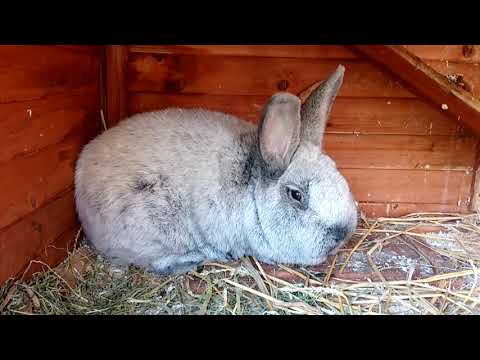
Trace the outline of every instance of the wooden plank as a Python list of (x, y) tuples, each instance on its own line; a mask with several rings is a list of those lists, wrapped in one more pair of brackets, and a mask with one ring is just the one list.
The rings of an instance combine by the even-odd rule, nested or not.
[(64, 137), (73, 132), (86, 121), (94, 121), (100, 114), (98, 93), (90, 93), (85, 95), (75, 96), (54, 96), (43, 99), (5, 104), (0, 104), (0, 165), (16, 157), (35, 152), (49, 145), (60, 142)]
[(344, 46), (332, 45), (236, 45), (133, 45), (129, 47), (129, 51), (133, 53), (168, 54), (193, 55), (210, 55), (233, 56), (268, 57), (298, 58), (335, 59), (354, 59), (358, 56)]
[(75, 139), (47, 149), (32, 156), (15, 160), (0, 167), (0, 173), (2, 173), (0, 180), (2, 191), (5, 194), (0, 201), (0, 228), (4, 227), (46, 203), (57, 195), (73, 185), (73, 180), (75, 161), (82, 145), (80, 141)]
[(425, 60), (426, 64), (439, 73), (449, 78), (454, 82), (456, 81), (461, 87), (476, 98), (480, 98), (480, 67), (473, 64), (465, 63), (456, 63), (445, 61), (429, 60)]
[(472, 203), (471, 210), (480, 213), (480, 167), (476, 166), (477, 169), (475, 173), (475, 179), (472, 191)]
[[(357, 58), (356, 54), (348, 49), (344, 46), (328, 45), (133, 45), (129, 47), (130, 52), (137, 53), (166, 54), (199, 55), (219, 55), (242, 56), (279, 57), (310, 58), (351, 59)], [(404, 45), (407, 49), (417, 56), (425, 60), (436, 60), (456, 62), (480, 63), (480, 45)]]
[(367, 217), (373, 218), (382, 217), (398, 217), (416, 213), (421, 213), (425, 212), (432, 213), (468, 213), (470, 212), (467, 207), (463, 206), (459, 207), (455, 205), (433, 204), (396, 203), (360, 203), (360, 207)]
[(6, 46), (0, 46), (0, 103), (4, 103), (36, 99), (55, 94), (66, 93), (77, 94), (95, 91), (98, 87), (99, 83), (98, 73), (99, 69), (99, 60), (97, 55), (86, 52), (81, 52), (59, 46)]
[(480, 45), (405, 45), (406, 49), (424, 60), (436, 60), (454, 62), (480, 63)]
[(327, 132), (365, 134), (386, 134), (423, 135), (427, 136), (444, 135), (448, 136), (457, 135), (461, 136), (469, 134), (462, 125), (448, 117), (442, 110), (434, 108), (428, 103), (422, 99), (374, 99), (338, 98), (334, 104), (329, 122), (327, 126)]
[(113, 126), (127, 115), (127, 100), (126, 77), (126, 70), (128, 58), (128, 46), (113, 45), (111, 46), (107, 46), (106, 51), (106, 103), (107, 107), (106, 112), (106, 122), (109, 127)]
[(64, 48), (68, 49), (72, 51), (87, 53), (98, 56), (104, 47), (104, 45), (54, 45), (57, 47)]
[(393, 135), (362, 135), (326, 134), (324, 145), (325, 151), (336, 161), (338, 168), (375, 169), (416, 169), (439, 170), (452, 170), (465, 171), (471, 173), (475, 164), (476, 151), (478, 140), (471, 137), (421, 136)]
[(370, 169), (366, 172), (365, 169), (340, 169), (340, 171), (346, 178), (349, 183), (356, 200), (360, 202), (372, 202), (376, 203), (393, 202), (403, 203), (434, 204), (447, 204), (459, 206), (468, 206), (470, 203), (470, 191), (473, 174), (472, 172), (454, 171), (408, 170), (384, 170)]
[(2, 254), (2, 258), (0, 262), (0, 285), (10, 277), (18, 274), (25, 269), (31, 259), (33, 259), (49, 245), (66, 231), (78, 225), (74, 205), (74, 198), (73, 191), (70, 191), (33, 212), (19, 221), (0, 231), (0, 254)]
[(455, 85), (444, 76), (433, 69), (416, 56), (407, 51), (404, 47), (400, 46), (372, 45), (363, 45), (353, 47), (391, 72), (396, 75), (405, 82), (413, 89), (431, 101), (436, 106), (443, 109), (453, 118), (471, 128), (475, 133), (480, 134), (480, 101), (471, 94), (460, 87)]
[(49, 146), (39, 152), (15, 159), (0, 165), (0, 188), (3, 194), (0, 198), (0, 229), (8, 225), (38, 208), (73, 185), (74, 171), (77, 158), (81, 149), (99, 130), (98, 114), (96, 119), (90, 119), (72, 130), (70, 134), (61, 143)]
[(130, 93), (128, 104), (128, 116), (139, 113), (161, 110), (172, 107), (189, 108), (201, 108), (228, 113), (239, 117), (245, 120), (257, 124), (259, 115), (263, 105), (269, 97), (268, 95), (252, 96), (219, 95), (173, 94), (167, 94), (148, 92), (146, 93)]
[(470, 210), (475, 212), (480, 213), (480, 149), (477, 149), (476, 154), (476, 159), (474, 167), (475, 171), (475, 173), (473, 181), (472, 180), (471, 194), (472, 202), (471, 200)]
[[(185, 93), (224, 95), (270, 95), (280, 90), (285, 90), (296, 94), (314, 83), (327, 77), (338, 65), (339, 61), (335, 60), (302, 59), (282, 58), (245, 57), (194, 55), (130, 54), (128, 66), (128, 91), (135, 92)], [(412, 93), (405, 89), (398, 81), (368, 62), (352, 61), (341, 61), (346, 68), (344, 83), (338, 96), (371, 97), (415, 97)]]
[[(460, 135), (464, 132), (462, 126), (423, 100), (417, 99), (386, 99), (364, 98), (337, 98), (327, 125), (327, 132), (334, 133), (426, 135)], [(257, 123), (262, 108), (270, 95), (249, 96), (227, 95), (166, 94), (156, 93), (130, 93), (128, 111), (130, 116), (136, 113), (158, 110), (170, 107), (194, 108), (199, 107), (232, 114), (253, 123)]]

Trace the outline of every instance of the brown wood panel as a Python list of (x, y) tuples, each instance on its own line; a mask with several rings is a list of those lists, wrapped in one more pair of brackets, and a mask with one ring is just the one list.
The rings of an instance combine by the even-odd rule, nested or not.
[(417, 56), (425, 60), (438, 60), (445, 61), (445, 60), (457, 62), (480, 63), (480, 45), (405, 45), (406, 48)]
[(366, 216), (373, 218), (382, 217), (398, 217), (416, 213), (421, 213), (425, 212), (432, 213), (469, 213), (468, 207), (462, 206), (459, 207), (455, 205), (433, 204), (398, 203), (360, 203), (360, 207)]
[(472, 173), (475, 164), (477, 139), (472, 137), (422, 136), (392, 135), (360, 135), (326, 134), (324, 146), (325, 150), (336, 162), (339, 168), (349, 168), (366, 169), (418, 169), (441, 170), (464, 170)]
[(98, 115), (95, 119), (90, 118), (78, 127), (73, 128), (69, 135), (61, 143), (52, 145), (36, 153), (20, 157), (0, 165), (0, 188), (3, 194), (0, 198), (0, 229), (8, 225), (38, 208), (73, 185), (74, 169), (78, 155), (83, 145), (99, 131)]
[(132, 115), (138, 113), (160, 110), (171, 107), (190, 108), (203, 108), (232, 114), (253, 123), (257, 123), (260, 112), (263, 105), (269, 96), (265, 95), (255, 96), (215, 95), (177, 94), (167, 94), (148, 92), (143, 93), (129, 93), (128, 102), (128, 115)]
[[(270, 95), (279, 90), (286, 90), (296, 94), (320, 80), (328, 76), (340, 63), (336, 60), (327, 60), (228, 56), (186, 55), (135, 54), (131, 53), (129, 57), (128, 70), (128, 90), (136, 92), (186, 93), (233, 95)], [(372, 97), (415, 97), (412, 93), (405, 89), (400, 83), (372, 64), (366, 61), (341, 61), (346, 68), (345, 78), (339, 96)]]
[(127, 93), (126, 74), (128, 55), (128, 46), (113, 45), (111, 46), (107, 46), (106, 51), (106, 103), (107, 107), (106, 112), (106, 122), (109, 127), (113, 126), (127, 115)]
[(473, 172), (458, 171), (402, 170), (352, 169), (340, 169), (341, 173), (345, 176), (350, 185), (355, 197), (358, 202), (367, 202), (382, 203), (386, 202), (436, 204), (445, 204), (461, 206), (468, 206), (470, 202), (470, 193), (473, 176)]
[(464, 63), (458, 63), (446, 61), (431, 60), (427, 60), (424, 62), (443, 75), (448, 77), (462, 75), (462, 80), (457, 82), (462, 85), (463, 88), (474, 96), (480, 99), (480, 66), (474, 64)]
[(407, 86), (424, 97), (435, 106), (442, 109), (450, 116), (454, 119), (467, 126), (476, 133), (480, 135), (480, 101), (469, 92), (449, 80), (443, 75), (424, 62), (418, 57), (411, 53), (402, 46), (370, 45), (364, 45), (360, 46), (353, 46), (356, 50), (362, 53), (382, 68), (401, 79)]
[(303, 58), (334, 59), (354, 59), (358, 56), (342, 45), (246, 45), (133, 45), (129, 47), (129, 51), (133, 53), (168, 54), (195, 55), (216, 55), (239, 56), (262, 57)]
[[(131, 52), (137, 53), (199, 55), (222, 55), (245, 56), (275, 57), (316, 58), (353, 59), (358, 56), (342, 45), (133, 45), (129, 47)], [(445, 60), (457, 62), (480, 63), (480, 45), (405, 45), (406, 48), (420, 58), (427, 60)]]
[[(0, 267), (0, 284), (10, 277), (18, 274), (23, 271), (30, 261), (45, 252), (49, 245), (62, 235), (66, 230), (71, 229), (77, 225), (76, 215), (74, 207), (74, 196), (72, 191), (70, 191), (33, 212), (7, 228), (0, 230), (0, 252), (1, 256)], [(60, 247), (63, 245), (58, 242), (56, 247)]]
[(73, 229), (78, 226), (72, 190), (75, 164), (81, 147), (100, 131), (100, 63), (102, 48), (94, 46), (83, 46), (60, 45), (56, 46), (0, 46), (0, 255), (0, 284), (9, 276), (17, 275), (33, 259), (39, 259), (53, 266), (67, 254), (61, 248), (71, 242)]
[[(434, 109), (431, 105), (420, 99), (396, 99), (356, 98), (337, 98), (332, 110), (331, 117), (327, 126), (327, 132), (338, 133), (382, 134), (427, 135), (451, 135), (463, 133), (463, 127), (448, 117), (440, 110)], [(164, 94), (148, 92), (150, 93), (130, 93), (128, 111), (130, 115), (137, 113), (158, 110), (170, 107), (177, 107), (194, 108), (199, 107), (233, 114), (250, 122), (257, 123), (262, 108), (270, 95), (249, 96), (227, 95)]]
[(61, 46), (48, 46), (44, 45), (32, 46), (18, 46), (2, 45), (0, 49), (0, 103), (4, 103), (16, 101), (22, 101), (41, 98), (49, 95), (63, 93), (75, 93), (90, 92), (98, 88), (99, 80), (99, 59), (96, 52), (79, 51)]
[(106, 46), (102, 45), (56, 45), (56, 47), (65, 48), (71, 50), (71, 51), (80, 52), (91, 54), (97, 56), (99, 56), (103, 50), (103, 48)]
[(81, 124), (96, 118), (100, 116), (99, 99), (96, 92), (77, 96), (58, 96), (48, 97), (44, 99), (25, 102), (18, 102), (0, 105), (0, 165), (16, 157), (35, 152), (49, 145), (60, 142), (66, 136), (77, 130)]
[(480, 152), (477, 152), (477, 156), (476, 161), (474, 168), (476, 169), (475, 174), (475, 179), (473, 183), (472, 184), (472, 198), (470, 210), (480, 213), (480, 159)]
[(468, 133), (461, 124), (448, 117), (442, 110), (433, 108), (429, 103), (420, 99), (374, 99), (338, 98), (333, 106), (330, 120), (327, 126), (327, 132), (378, 134), (429, 135), (463, 135)]

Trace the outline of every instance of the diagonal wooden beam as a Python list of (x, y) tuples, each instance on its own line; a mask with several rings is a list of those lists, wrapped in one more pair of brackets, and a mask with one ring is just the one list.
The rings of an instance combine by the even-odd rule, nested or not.
[(476, 99), (473, 95), (454, 83), (422, 61), (421, 59), (410, 52), (404, 46), (376, 45), (355, 45), (350, 48), (363, 54), (373, 61), (386, 69), (402, 80), (416, 92), (426, 98), (436, 106), (441, 109), (473, 131), (480, 136), (480, 100)]

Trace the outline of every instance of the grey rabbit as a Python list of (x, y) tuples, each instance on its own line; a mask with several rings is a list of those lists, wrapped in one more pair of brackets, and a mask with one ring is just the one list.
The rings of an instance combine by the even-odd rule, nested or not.
[(322, 139), (331, 108), (342, 83), (345, 69), (340, 65), (302, 104), (297, 96), (284, 92), (274, 94), (265, 105), (257, 126), (228, 114), (200, 109), (168, 109), (134, 115), (101, 134), (84, 147), (76, 165), (75, 182), (76, 207), (87, 240), (95, 250), (116, 264), (135, 265), (159, 274), (184, 273), (195, 269), (205, 261), (228, 261), (250, 255), (267, 264), (319, 265), (353, 235), (357, 224), (357, 205), (346, 181), (337, 169), (333, 160), (322, 152)]

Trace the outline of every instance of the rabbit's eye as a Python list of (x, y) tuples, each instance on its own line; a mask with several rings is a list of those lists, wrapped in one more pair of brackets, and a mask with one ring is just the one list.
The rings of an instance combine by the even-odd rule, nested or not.
[(298, 190), (289, 188), (288, 191), (290, 198), (300, 203), (302, 203), (303, 197), (302, 193)]

